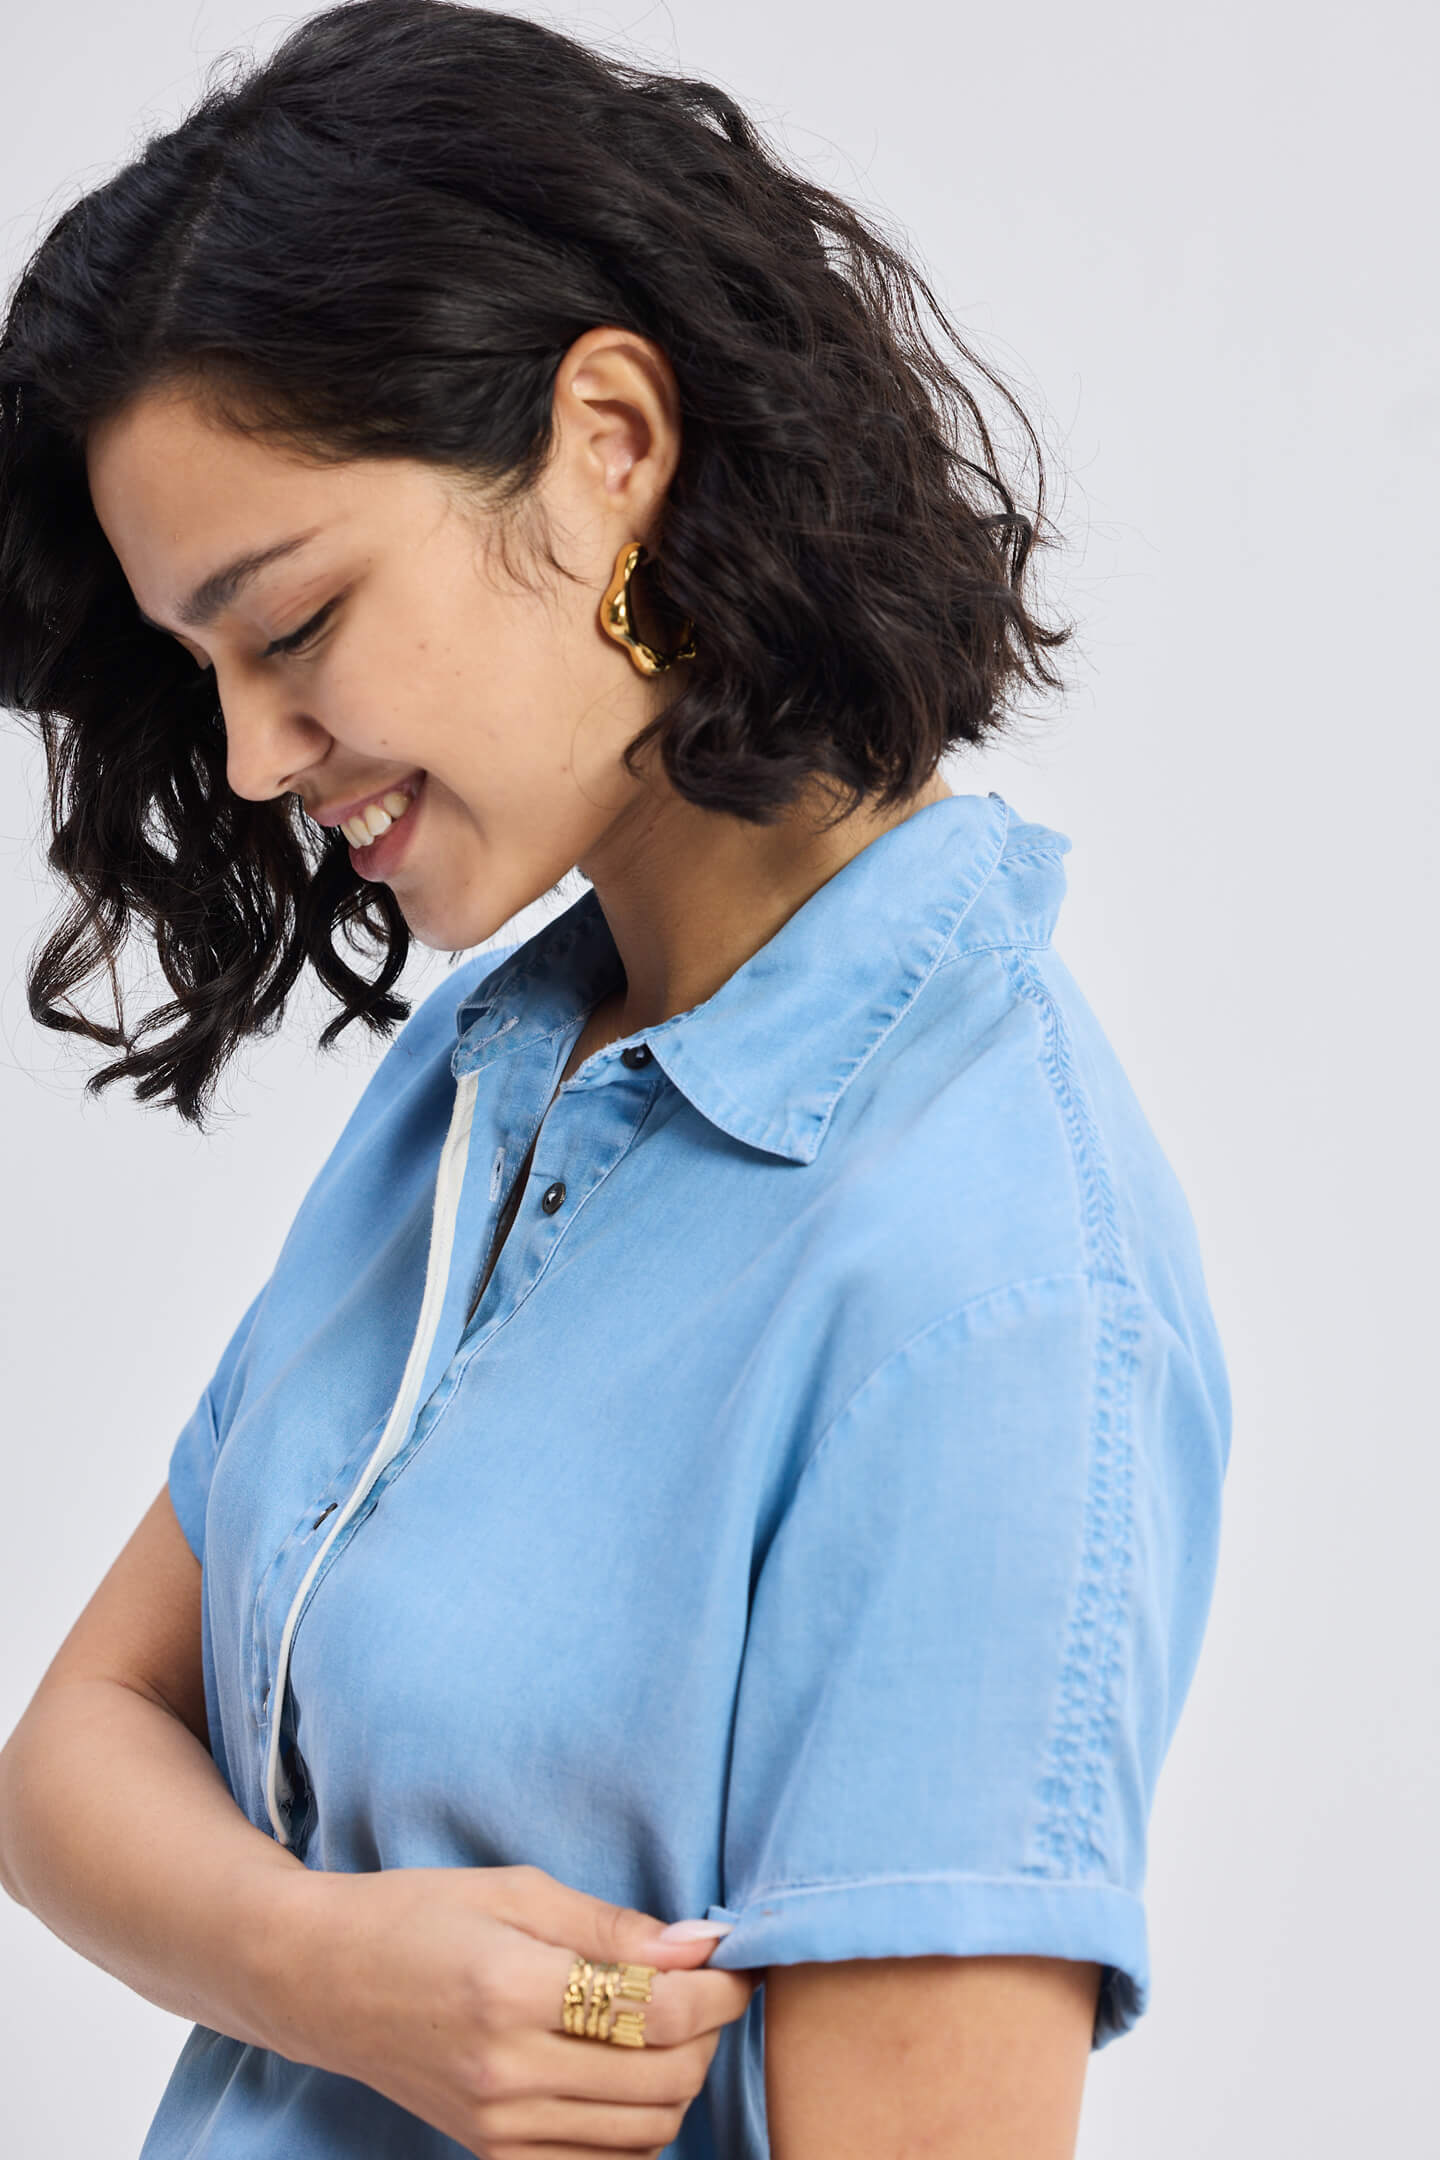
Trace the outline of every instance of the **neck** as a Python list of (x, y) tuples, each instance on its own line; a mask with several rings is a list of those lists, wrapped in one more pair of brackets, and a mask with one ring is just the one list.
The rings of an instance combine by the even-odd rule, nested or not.
[(592, 882), (625, 971), (625, 986), (596, 1017), (606, 1041), (656, 1025), (707, 1000), (825, 883), (870, 842), (927, 806), (954, 793), (937, 773), (909, 800), (883, 814), (869, 802), (827, 831), (818, 827), (823, 797), (814, 789), (769, 827), (699, 808), (669, 789), (646, 791), (606, 833), (579, 869)]

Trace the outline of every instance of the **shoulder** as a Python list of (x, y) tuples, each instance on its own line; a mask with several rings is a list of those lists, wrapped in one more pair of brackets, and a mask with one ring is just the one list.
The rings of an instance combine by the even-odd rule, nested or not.
[(812, 1251), (829, 1277), (827, 1295), (853, 1380), (914, 1345), (973, 1342), (976, 1332), (1012, 1322), (1023, 1291), (1026, 1309), (1079, 1309), (1143, 1312), (1165, 1335), (1178, 1335), (1218, 1389), (1223, 1381), (1193, 1220), (1175, 1174), (1108, 1040), (1072, 974), (1045, 940), (989, 942), (980, 923), (938, 967), (852, 1089), (816, 1162)]
[(931, 1297), (956, 1306), (984, 1291), (1036, 1275), (1081, 1271), (1096, 1260), (1100, 1229), (1084, 1198), (1107, 1154), (1107, 1136), (1095, 1130), (1088, 1103), (1056, 1054), (1064, 1019), (1045, 985), (1042, 954), (986, 948), (958, 953), (940, 965), (849, 1091), (815, 1166), (829, 1233), (843, 1250), (852, 1232), (869, 1272), (924, 1306)]

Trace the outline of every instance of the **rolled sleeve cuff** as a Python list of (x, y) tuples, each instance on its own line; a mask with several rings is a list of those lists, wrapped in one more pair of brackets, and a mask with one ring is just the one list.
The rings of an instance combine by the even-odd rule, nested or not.
[(1092, 2047), (1098, 2048), (1132, 2028), (1146, 2012), (1149, 1996), (1148, 1936), (1144, 1904), (1137, 1895), (1109, 1884), (934, 1874), (778, 1885), (740, 1908), (710, 1905), (705, 1917), (734, 1923), (707, 1961), (707, 1969), (750, 1969), (766, 1965), (872, 1957), (935, 1955), (1034, 1955), (1100, 1962), (1102, 1975)]
[(206, 1511), (215, 1450), (215, 1434), (208, 1413), (202, 1404), (190, 1418), (172, 1446), (167, 1471), (167, 1483), (173, 1509), (188, 1544), (203, 1566)]

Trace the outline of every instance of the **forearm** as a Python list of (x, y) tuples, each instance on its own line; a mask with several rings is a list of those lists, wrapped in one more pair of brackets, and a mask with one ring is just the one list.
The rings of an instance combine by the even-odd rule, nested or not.
[(285, 2049), (288, 2011), (277, 1993), (308, 1872), (297, 1858), (245, 1819), (200, 1740), (169, 1710), (122, 1684), (98, 1679), (79, 1679), (39, 1691), (0, 1756), (0, 1885), (80, 1954), (164, 2009), (241, 2040)]

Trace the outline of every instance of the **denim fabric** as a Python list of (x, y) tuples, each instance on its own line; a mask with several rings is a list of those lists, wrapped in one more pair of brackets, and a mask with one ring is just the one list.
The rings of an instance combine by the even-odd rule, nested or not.
[[(987, 793), (933, 803), (859, 852), (705, 1003), (596, 1053), (550, 1098), (587, 1015), (622, 973), (593, 890), (509, 954), (480, 953), (449, 973), (386, 1050), (172, 1451), (173, 1505), (203, 1568), (206, 1696), (215, 1758), (240, 1808), (319, 1870), (535, 1863), (574, 1887), (659, 1915), (732, 1918), (715, 1969), (888, 1955), (1034, 1953), (1102, 1962), (1096, 2047), (1130, 2029), (1148, 2006), (1145, 1845), (1157, 1777), (1191, 1681), (1211, 1600), (1230, 1435), (1229, 1388), (1187, 1202), (1107, 1039), (1051, 941), (1070, 841)], [(144, 2144), (144, 2160), (461, 2159), (462, 2148), (366, 2087), (195, 2028)], [(678, 2160), (764, 2160), (763, 1986), (724, 2036), (671, 2155)], [(518, 1214), (477, 1311), (467, 1319), (506, 1193), (540, 1127)]]

